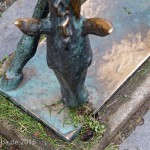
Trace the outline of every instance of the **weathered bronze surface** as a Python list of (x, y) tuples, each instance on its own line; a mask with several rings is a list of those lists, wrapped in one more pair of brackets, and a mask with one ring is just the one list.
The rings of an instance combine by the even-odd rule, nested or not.
[[(89, 92), (89, 98), (90, 102), (92, 102), (95, 114), (101, 107), (132, 74), (150, 55), (150, 18), (149, 14), (150, 10), (150, 0), (121, 0), (123, 1), (117, 0), (114, 1), (110, 0), (104, 1), (106, 0), (87, 0), (83, 6), (82, 5), (81, 14), (86, 18), (103, 17), (113, 22), (114, 31), (109, 37), (100, 38), (96, 36), (91, 35), (89, 36), (92, 52), (93, 50), (93, 61), (88, 71), (87, 78), (85, 84)], [(60, 86), (57, 80), (52, 71), (46, 66), (45, 55), (45, 50), (47, 46), (43, 45), (36, 54), (34, 58), (26, 65), (23, 71), (24, 77), (22, 82), (17, 89), (10, 91), (6, 91), (0, 90), (1, 93), (10, 97), (13, 102), (17, 105), (20, 106), (35, 117), (44, 122), (47, 126), (51, 127), (54, 131), (66, 140), (70, 140), (79, 130), (80, 126), (75, 129), (73, 125), (65, 126), (67, 128), (60, 128), (63, 127), (63, 122), (62, 118), (67, 116), (67, 111), (59, 115), (56, 111), (50, 113), (49, 109), (47, 109), (51, 107), (45, 107), (51, 105), (52, 103), (57, 102), (60, 97)], [(58, 110), (61, 110), (63, 106), (58, 108)], [(38, 81), (36, 85), (34, 81)], [(30, 92), (29, 89), (33, 89)], [(58, 121), (56, 124), (56, 120)]]
[[(49, 0), (49, 8), (50, 16), (44, 19), (18, 19), (15, 23), (20, 29), (23, 33), (29, 36), (37, 36), (39, 40), (39, 35), (43, 34), (47, 34), (47, 62), (49, 67), (54, 70), (54, 72), (61, 86), (61, 90), (62, 96), (63, 101), (66, 106), (76, 107), (88, 101), (88, 91), (84, 85), (87, 73), (87, 69), (90, 65), (92, 61), (92, 52), (87, 34), (94, 34), (100, 36), (105, 36), (111, 33), (113, 29), (111, 23), (104, 19), (95, 18), (87, 19), (83, 18), (80, 14), (81, 6), (81, 0)], [(24, 61), (17, 63), (17, 67), (12, 64), (11, 69), (15, 68), (12, 73), (14, 75), (10, 75), (10, 70), (6, 72), (1, 80), (2, 89), (7, 90), (14, 89), (19, 83), (22, 79), (22, 68), (29, 59), (34, 55), (35, 51), (34, 49), (34, 53), (27, 53), (28, 59), (21, 56), (15, 55), (14, 61), (17, 62), (20, 56)], [(39, 0), (37, 5), (41, 5), (44, 10), (41, 14), (47, 12), (47, 0), (46, 1), (44, 6), (40, 0)], [(31, 41), (26, 41), (26, 43), (36, 48), (37, 47), (37, 43), (35, 39)], [(41, 8), (38, 8), (37, 14)], [(25, 50), (28, 51), (33, 52), (33, 50)], [(43, 18), (39, 14), (39, 18)], [(17, 69), (20, 67), (21, 65), (21, 69)]]
[(93, 61), (91, 66), (88, 72), (88, 76), (92, 78), (95, 77), (92, 81), (92, 86), (98, 91), (101, 102), (98, 102), (96, 112), (97, 112), (102, 105), (113, 95), (116, 91), (135, 71), (150, 55), (150, 45), (149, 41), (150, 37), (150, 14), (149, 16), (150, 8), (150, 1), (146, 0), (142, 1), (143, 0), (116, 0), (114, 1), (110, 0), (104, 1), (106, 0), (95, 0), (93, 1), (87, 0), (83, 6), (81, 10), (82, 10), (81, 14), (85, 17), (89, 18), (94, 17), (100, 17), (102, 16), (113, 22), (113, 26), (114, 30), (110, 36), (102, 38), (90, 35), (90, 40), (91, 46), (93, 53)]

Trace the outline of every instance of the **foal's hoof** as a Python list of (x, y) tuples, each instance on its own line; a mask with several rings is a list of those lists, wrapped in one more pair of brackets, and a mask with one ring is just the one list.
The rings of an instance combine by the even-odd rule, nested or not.
[(9, 74), (9, 71), (8, 73), (4, 73), (4, 74), (0, 79), (0, 89), (7, 91), (16, 89), (22, 80), (23, 78), (23, 74), (22, 73), (20, 74), (13, 75)]

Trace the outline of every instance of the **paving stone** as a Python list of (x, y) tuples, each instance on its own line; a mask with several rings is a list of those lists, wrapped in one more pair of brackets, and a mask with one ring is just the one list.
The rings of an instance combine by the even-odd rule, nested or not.
[[(118, 107), (118, 109), (110, 116), (109, 116), (107, 124), (109, 131), (108, 129), (107, 134), (105, 134), (102, 140), (97, 144), (96, 144), (92, 150), (104, 150), (106, 146), (108, 146), (112, 140), (116, 135), (122, 128), (127, 122), (130, 118), (148, 99), (150, 95), (150, 76), (147, 76), (143, 82), (143, 83), (138, 86), (134, 91), (131, 96), (129, 100), (128, 98), (128, 101)], [(119, 150), (150, 150), (148, 149), (135, 149), (135, 147), (130, 147), (129, 149), (124, 147), (123, 148)], [(145, 133), (148, 132), (150, 132), (150, 126), (148, 130), (148, 128), (145, 128)], [(134, 142), (133, 140), (129, 140), (130, 142), (134, 144)], [(150, 125), (150, 124), (146, 123), (148, 124), (146, 126)], [(133, 139), (135, 138), (133, 134)], [(149, 114), (149, 118), (150, 120), (150, 116)], [(148, 118), (147, 121), (148, 122)], [(150, 136), (149, 137), (150, 139)], [(150, 145), (149, 146), (150, 148)]]
[(136, 131), (133, 131), (131, 135), (121, 144), (119, 150), (150, 150), (150, 111), (148, 111), (144, 117), (144, 125), (140, 126), (137, 126), (135, 130)]
[(3, 13), (1, 18), (0, 19), (0, 60), (6, 55), (8, 55), (12, 53), (16, 48), (19, 41), (22, 35), (21, 31), (18, 30), (14, 24), (14, 21), (18, 18), (27, 17), (31, 17), (35, 6), (37, 1), (38, 0), (31, 0), (30, 2), (27, 0), (17, 0), (13, 5), (8, 8), (8, 10), (7, 10)]
[(131, 97), (131, 99), (119, 107), (117, 111), (112, 115), (110, 117), (108, 122), (110, 129), (110, 131), (111, 133), (115, 131), (117, 128), (118, 127), (129, 119), (129, 117), (131, 117), (138, 109), (139, 108), (143, 105), (145, 101), (149, 98), (150, 94), (150, 77), (148, 76), (142, 84), (138, 87), (137, 88), (132, 94)]

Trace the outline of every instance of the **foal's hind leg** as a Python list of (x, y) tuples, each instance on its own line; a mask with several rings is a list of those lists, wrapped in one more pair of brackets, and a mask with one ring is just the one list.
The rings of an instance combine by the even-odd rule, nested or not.
[(68, 72), (68, 75), (64, 75), (60, 73), (55, 70), (54, 71), (57, 78), (61, 86), (61, 90), (62, 98), (66, 106), (76, 107), (83, 104), (84, 103), (89, 99), (87, 99), (88, 95), (88, 92), (85, 87), (84, 85), (87, 73), (87, 69), (84, 70), (77, 75), (73, 74), (74, 75), (70, 75)]
[[(40, 35), (33, 37), (27, 36), (25, 35), (24, 34), (18, 44), (17, 48), (15, 52), (14, 58), (12, 63), (8, 70), (5, 72), (3, 76), (0, 80), (0, 88), (2, 88), (4, 90), (11, 90), (17, 88), (17, 87), (20, 83), (21, 82), (23, 77), (22, 72), (23, 67), (24, 67), (29, 60), (33, 57), (36, 52), (36, 51), (40, 37)], [(32, 17), (37, 19), (41, 19), (46, 17), (48, 14), (49, 13), (48, 4), (47, 0), (38, 0), (38, 1), (34, 10), (33, 16)]]

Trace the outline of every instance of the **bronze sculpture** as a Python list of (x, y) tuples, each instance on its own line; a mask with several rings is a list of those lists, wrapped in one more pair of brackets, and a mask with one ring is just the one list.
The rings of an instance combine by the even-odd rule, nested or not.
[[(90, 46), (89, 40), (87, 34), (94, 34), (100, 36), (106, 36), (112, 32), (112, 27), (111, 23), (106, 20), (96, 18), (86, 19), (80, 16), (81, 2), (80, 0), (39, 0), (35, 9), (33, 17), (35, 19), (18, 19), (15, 23), (25, 35), (24, 36), (18, 45), (18, 48), (15, 54), (14, 60), (10, 68), (4, 75), (1, 80), (1, 85), (2, 89), (8, 90), (15, 89), (19, 84), (23, 78), (22, 71), (23, 68), (32, 56), (33, 57), (36, 51), (38, 41), (39, 41), (40, 34), (47, 34), (47, 62), (49, 67), (54, 70), (56, 76), (61, 86), (61, 91), (63, 100), (66, 106), (79, 106), (87, 101), (88, 93), (84, 86), (87, 70), (91, 63), (92, 59), (92, 52)], [(51, 15), (45, 18), (48, 14), (49, 11)], [(48, 1), (49, 3), (49, 10), (48, 7)]]

